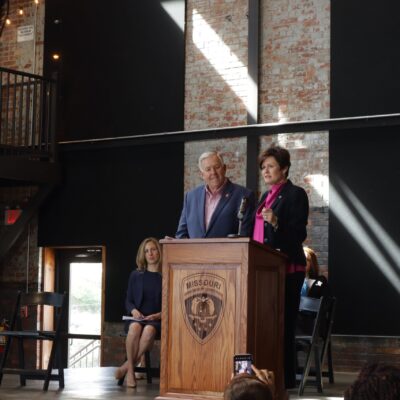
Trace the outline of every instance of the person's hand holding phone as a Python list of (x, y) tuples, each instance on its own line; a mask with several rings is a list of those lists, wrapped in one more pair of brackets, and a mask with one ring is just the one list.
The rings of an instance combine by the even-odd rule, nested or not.
[(255, 375), (260, 381), (264, 383), (270, 387), (272, 393), (276, 392), (275, 391), (275, 379), (274, 372), (266, 369), (258, 369), (253, 363), (252, 367), (252, 371), (253, 369)]

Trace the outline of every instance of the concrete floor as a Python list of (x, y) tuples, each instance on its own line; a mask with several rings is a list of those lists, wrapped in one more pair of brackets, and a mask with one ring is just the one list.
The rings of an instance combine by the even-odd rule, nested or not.
[[(153, 399), (159, 394), (158, 379), (154, 379), (151, 385), (147, 384), (145, 380), (138, 381), (138, 387), (134, 389), (118, 386), (114, 377), (114, 372), (115, 368), (109, 367), (103, 368), (79, 369), (69, 369), (65, 370), (65, 388), (62, 390), (58, 390), (58, 382), (51, 382), (48, 392), (42, 392), (42, 381), (28, 381), (25, 387), (19, 387), (19, 377), (14, 375), (4, 375), (2, 384), (0, 387), (0, 400), (36, 400), (40, 399), (55, 400), (74, 400), (78, 399), (107, 400), (111, 399), (115, 400), (126, 399), (133, 397), (137, 400), (148, 400)], [(290, 399), (300, 399), (304, 400), (315, 399), (338, 400), (343, 398), (343, 392), (355, 378), (355, 374), (336, 373), (335, 378), (336, 382), (333, 386), (328, 383), (324, 383), (324, 396), (318, 396), (315, 388), (311, 387), (306, 387), (304, 396), (298, 398), (296, 390), (290, 390)]]

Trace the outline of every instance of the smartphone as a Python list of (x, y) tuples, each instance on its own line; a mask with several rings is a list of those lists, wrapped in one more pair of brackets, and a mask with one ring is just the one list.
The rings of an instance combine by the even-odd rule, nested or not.
[(238, 374), (243, 373), (253, 374), (252, 366), (253, 362), (253, 356), (250, 354), (235, 354), (233, 360), (233, 367), (234, 375)]

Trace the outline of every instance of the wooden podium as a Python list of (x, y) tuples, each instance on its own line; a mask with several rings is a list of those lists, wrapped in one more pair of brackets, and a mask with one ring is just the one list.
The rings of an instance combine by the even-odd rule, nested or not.
[(222, 398), (224, 388), (230, 380), (233, 369), (233, 354), (252, 353), (255, 365), (259, 368), (266, 368), (275, 372), (276, 380), (276, 399), (284, 399), (283, 355), (284, 325), (284, 285), (286, 258), (280, 253), (247, 238), (223, 239), (184, 239), (162, 240), (163, 250), (163, 290), (161, 352), (160, 395), (157, 399), (209, 399), (218, 400)]

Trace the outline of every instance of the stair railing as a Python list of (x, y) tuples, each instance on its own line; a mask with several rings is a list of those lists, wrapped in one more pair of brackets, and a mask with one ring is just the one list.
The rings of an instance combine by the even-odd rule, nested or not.
[(55, 153), (55, 113), (56, 91), (56, 80), (48, 79), (41, 76), (12, 70), (0, 67), (0, 155), (18, 156), (22, 155), (48, 161), (54, 161)]

